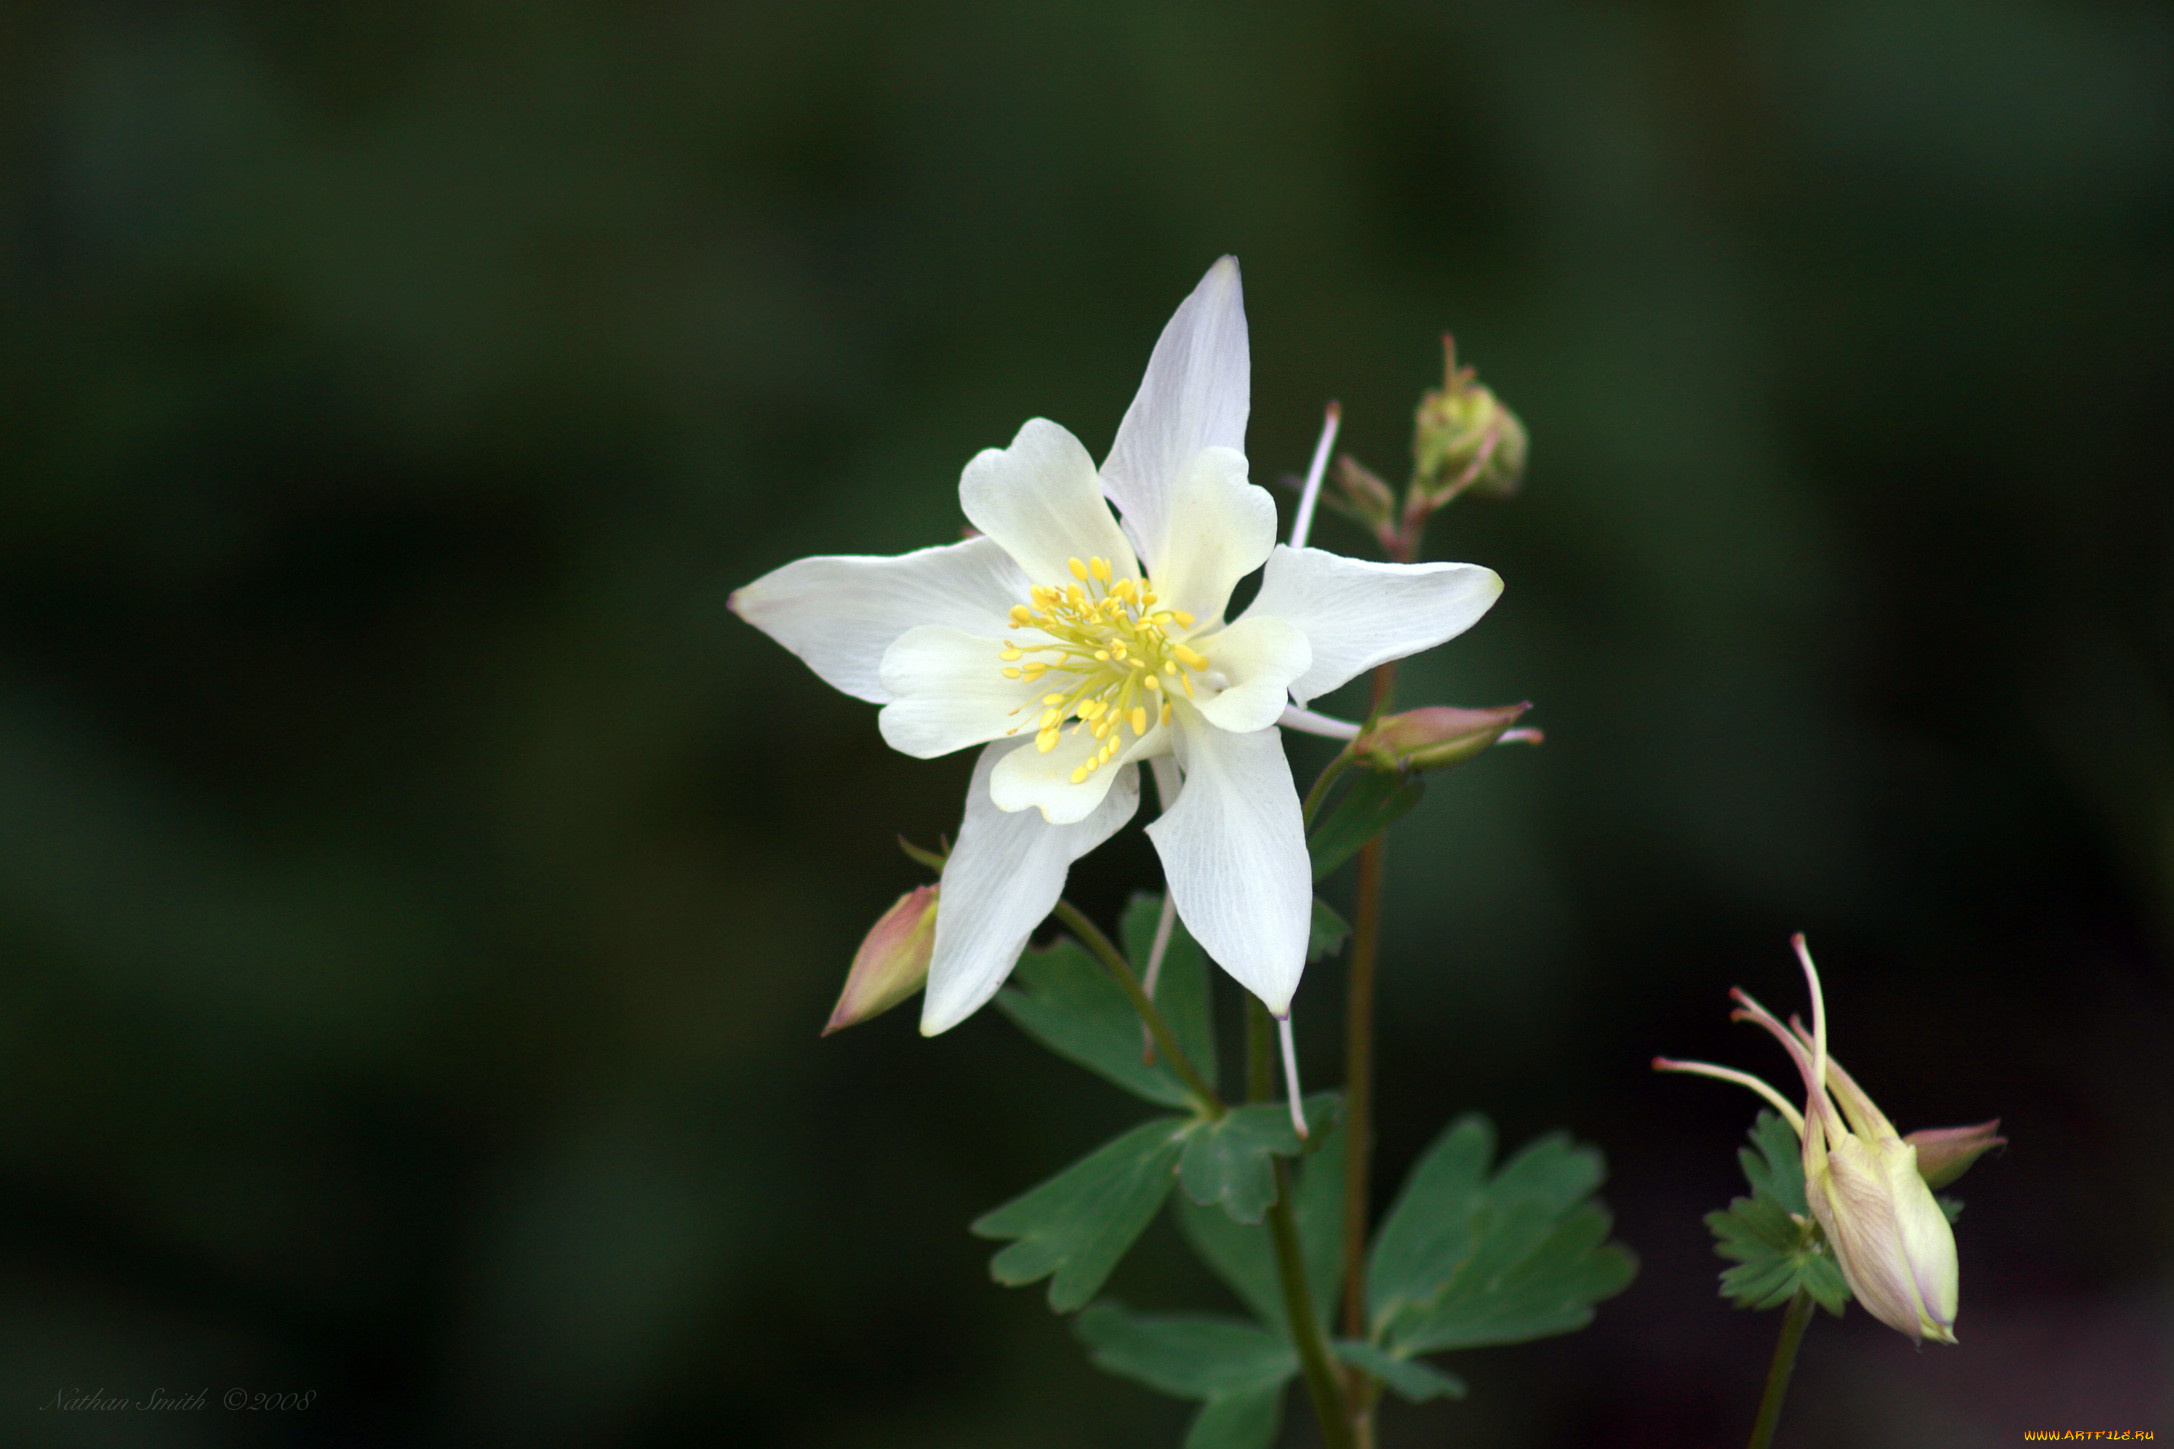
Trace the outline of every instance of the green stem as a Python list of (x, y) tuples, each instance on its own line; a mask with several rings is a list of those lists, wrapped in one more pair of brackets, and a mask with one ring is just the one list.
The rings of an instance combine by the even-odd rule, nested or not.
[(1272, 1158), (1277, 1198), (1268, 1218), (1287, 1317), (1325, 1449), (1354, 1449), (1351, 1424), (1338, 1375), (1310, 1295), (1291, 1197), (1290, 1171), (1285, 1159)]
[(1778, 1425), (1783, 1401), (1789, 1384), (1800, 1344), (1813, 1313), (1814, 1301), (1808, 1290), (1800, 1288), (1790, 1301), (1770, 1367), (1765, 1388), (1747, 1449), (1769, 1449)]
[(1213, 1086), (1201, 1076), (1180, 1048), (1161, 1013), (1144, 990), (1126, 959), (1106, 934), (1072, 903), (1059, 899), (1053, 912), (1108, 969), (1153, 1037), (1156, 1046), (1200, 1104), (1209, 1120), (1221, 1119), (1229, 1109)]
[(1308, 792), (1302, 803), (1302, 817), (1304, 829), (1309, 830), (1331, 783), (1353, 763), (1354, 757), (1349, 744), (1335, 756), (1323, 770)]
[[(1267, 1216), (1287, 1316), (1312, 1405), (1327, 1449), (1357, 1449), (1343, 1387), (1312, 1300), (1293, 1206), (1289, 1168), (1285, 1158), (1271, 1158), (1277, 1197)], [(1275, 1089), (1274, 1027), (1264, 1004), (1249, 995), (1247, 1018), (1248, 1099), (1254, 1102), (1268, 1101)]]

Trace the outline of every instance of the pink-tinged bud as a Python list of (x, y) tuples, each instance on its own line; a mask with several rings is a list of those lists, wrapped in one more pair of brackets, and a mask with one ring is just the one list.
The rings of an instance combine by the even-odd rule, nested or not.
[(1902, 1140), (1916, 1147), (1918, 1171), (1931, 1189), (1939, 1189), (1959, 1178), (1982, 1154), (1995, 1147), (2005, 1145), (2006, 1139), (1998, 1135), (1999, 1118), (1978, 1125), (1941, 1129), (1924, 1129), (1906, 1134)]
[(858, 949), (845, 984), (823, 1036), (879, 1015), (923, 989), (933, 950), (939, 886), (927, 884), (904, 895), (877, 921)]
[(1358, 762), (1378, 771), (1426, 771), (1464, 763), (1498, 742), (1530, 707), (1529, 703), (1486, 709), (1463, 709), (1443, 706), (1423, 708), (1382, 718), (1353, 742), (1352, 749)]
[(1744, 1073), (1705, 1064), (1655, 1060), (1658, 1069), (1700, 1073), (1749, 1086), (1781, 1109), (1802, 1140), (1806, 1199), (1854, 1296), (1875, 1318), (1911, 1338), (1953, 1343), (1960, 1271), (1952, 1229), (1932, 1192), (2001, 1140), (1996, 1121), (1969, 1128), (1939, 1129), (1903, 1138), (1857, 1083), (1827, 1053), (1823, 997), (1816, 969), (1800, 934), (1792, 939), (1810, 986), (1814, 1023), (1809, 1033), (1794, 1018), (1788, 1028), (1740, 989), (1731, 993), (1741, 1007), (1733, 1016), (1760, 1024), (1788, 1050), (1804, 1082), (1807, 1102), (1801, 1115), (1774, 1088)]

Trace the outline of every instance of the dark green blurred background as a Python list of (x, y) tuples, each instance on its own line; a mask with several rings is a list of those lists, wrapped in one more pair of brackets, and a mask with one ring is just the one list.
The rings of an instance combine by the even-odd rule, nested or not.
[[(2164, 6), (2066, 3), (674, 4), (84, 3), (0, 10), (0, 1416), (26, 1444), (1174, 1445), (1185, 1408), (1094, 1372), (1034, 1291), (996, 1288), (965, 1223), (1133, 1120), (1131, 1104), (1024, 1043), (993, 1011), (926, 1043), (907, 1013), (816, 1040), (859, 932), (919, 876), (891, 840), (954, 829), (969, 762), (890, 755), (866, 706), (834, 693), (723, 608), (729, 589), (806, 552), (892, 552), (956, 537), (959, 467), (1039, 414), (1104, 450), (1163, 320), (1220, 252), (1243, 259), (1254, 343), (1254, 475), (1302, 467), (1325, 399), (1343, 400), (1346, 445), (1393, 476), (1445, 327), (1531, 427), (1534, 460), (1521, 501), (1453, 510), (1429, 542), (1507, 578), (1493, 615), (1406, 674), (1408, 703), (1533, 701), (1549, 741), (1442, 777), (1393, 843), (1380, 1170), (1389, 1181), (1456, 1111), (1486, 1108), (1514, 1140), (1559, 1123), (1602, 1146), (1641, 1277), (1583, 1336), (1467, 1358), (1472, 1400), (1390, 1418), (1387, 1446), (1729, 1445), (1742, 1440), (1777, 1321), (1727, 1308), (1698, 1215), (1732, 1196), (1748, 1094), (1647, 1071), (1656, 1051), (1784, 1073), (1780, 1052), (1725, 1016), (1736, 983), (1785, 1009), (1802, 1001), (1785, 938), (1806, 929), (1825, 967), (1837, 1051), (1906, 1129), (2003, 1116), (2014, 1145), (1963, 1182), (1961, 1347), (1919, 1353), (1858, 1311), (1811, 1334), (1784, 1443), (1918, 1448), (2016, 1443), (2026, 1428), (2174, 1429), (2166, 1393), (2174, 1303), (2174, 513), (2167, 479), (2174, 27)], [(1138, 1306), (1222, 1301), (1161, 1224), (1112, 1287)], [(1155, 868), (1136, 830), (1077, 872), (1076, 894), (1106, 918)], [(1336, 1073), (1337, 972), (1316, 970), (1297, 1016), (1313, 1077)], [(196, 1414), (44, 1412), (58, 1390), (212, 1395)], [(317, 1392), (306, 1413), (228, 1414), (229, 1388)], [(1315, 541), (1364, 551), (1333, 518)]]

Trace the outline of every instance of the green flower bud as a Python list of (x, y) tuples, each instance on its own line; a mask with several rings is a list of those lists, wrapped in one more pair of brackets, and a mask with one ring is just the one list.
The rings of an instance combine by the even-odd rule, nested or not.
[[(1499, 742), (1530, 706), (1529, 702), (1511, 706), (1483, 709), (1429, 707), (1384, 717), (1356, 738), (1351, 747), (1357, 762), (1377, 771), (1427, 771), (1461, 764)], [(1520, 731), (1520, 735), (1537, 741), (1538, 731)]]
[(1520, 420), (1486, 387), (1476, 383), (1476, 371), (1456, 365), (1453, 339), (1445, 335), (1445, 378), (1443, 388), (1425, 393), (1415, 418), (1413, 503), (1427, 509), (1439, 507), (1463, 491), (1502, 499), (1514, 494), (1521, 482), (1528, 451), (1528, 437)]
[(923, 989), (933, 951), (939, 887), (927, 884), (904, 895), (875, 923), (856, 953), (845, 984), (823, 1036), (879, 1015)]

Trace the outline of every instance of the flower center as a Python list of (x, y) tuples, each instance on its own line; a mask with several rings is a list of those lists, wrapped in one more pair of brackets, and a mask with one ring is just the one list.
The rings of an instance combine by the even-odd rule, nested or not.
[(1053, 643), (1004, 646), (1002, 675), (1010, 679), (1048, 680), (1052, 691), (1041, 696), (1034, 743), (1042, 753), (1056, 748), (1065, 720), (1076, 717), (1075, 735), (1083, 729), (1102, 742), (1070, 776), (1077, 785), (1118, 753), (1128, 723), (1135, 738), (1145, 735), (1153, 718), (1167, 724), (1171, 713), (1166, 691), (1174, 685), (1193, 697), (1192, 672), (1207, 669), (1207, 657), (1167, 636), (1169, 626), (1190, 629), (1196, 620), (1184, 611), (1158, 607), (1151, 584), (1130, 578), (1115, 579), (1108, 559), (1068, 560), (1075, 582), (1060, 588), (1035, 585), (1027, 603), (1010, 610), (1012, 629), (1034, 628), (1049, 636)]

